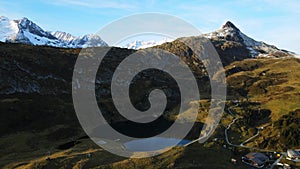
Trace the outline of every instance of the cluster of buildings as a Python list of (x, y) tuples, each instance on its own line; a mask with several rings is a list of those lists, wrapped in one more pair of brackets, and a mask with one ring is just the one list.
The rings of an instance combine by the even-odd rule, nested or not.
[[(286, 156), (286, 159), (296, 163), (299, 163), (300, 161), (300, 149), (288, 149), (286, 153), (282, 153), (266, 154), (258, 152), (252, 152), (242, 157), (242, 162), (252, 167), (259, 168), (268, 168), (267, 165), (267, 163), (269, 167), (271, 166), (270, 161), (274, 162), (273, 165), (281, 166), (284, 168), (290, 168), (288, 164), (283, 164), (278, 162), (282, 159), (280, 158), (282, 155)], [(277, 159), (279, 160), (276, 160)]]

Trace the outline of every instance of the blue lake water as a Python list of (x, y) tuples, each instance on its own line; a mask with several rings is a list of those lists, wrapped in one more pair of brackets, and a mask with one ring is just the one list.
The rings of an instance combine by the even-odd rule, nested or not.
[(124, 143), (125, 148), (130, 151), (136, 151), (134, 152), (143, 151), (154, 151), (162, 149), (176, 145), (181, 146), (186, 144), (190, 142), (189, 140), (184, 140), (173, 138), (155, 137), (151, 137), (153, 138), (148, 138), (135, 140)]

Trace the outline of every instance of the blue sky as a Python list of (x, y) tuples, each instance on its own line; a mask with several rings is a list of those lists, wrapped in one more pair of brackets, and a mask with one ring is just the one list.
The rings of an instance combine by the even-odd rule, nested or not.
[(111, 22), (122, 17), (134, 14), (146, 12), (157, 12), (169, 14), (177, 16), (187, 21), (197, 27), (200, 31), (204, 33), (216, 30), (229, 19), (246, 34), (256, 39), (275, 45), (280, 48), (286, 49), (300, 53), (300, 45), (299, 41), (300, 37), (300, 0), (288, 0), (284, 1), (274, 0), (214, 0), (195, 0), (183, 1), (179, 0), (175, 1), (168, 0), (162, 1), (154, 0), (138, 1), (128, 0), (124, 1), (120, 0), (103, 1), (99, 0), (53, 0), (49, 1), (39, 0), (16, 0), (12, 1), (4, 0), (0, 0), (0, 15), (6, 16), (12, 19), (17, 19), (22, 17), (26, 17), (38, 24), (44, 29), (53, 31), (58, 30), (68, 32), (77, 36), (89, 33), (94, 33)]

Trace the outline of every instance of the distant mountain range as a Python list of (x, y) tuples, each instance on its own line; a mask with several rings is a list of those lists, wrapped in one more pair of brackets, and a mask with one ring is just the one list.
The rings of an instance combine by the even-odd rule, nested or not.
[(99, 36), (95, 35), (87, 35), (76, 37), (68, 33), (58, 31), (56, 32), (52, 32), (46, 31), (30, 20), (26, 18), (24, 18), (17, 20), (11, 20), (7, 17), (1, 16), (0, 19), (0, 41), (5, 42), (19, 43), (35, 45), (42, 45), (58, 47), (71, 48), (80, 48), (89, 47), (104, 46), (108, 46)]
[[(89, 47), (108, 46), (108, 44), (101, 39), (98, 35), (92, 34), (76, 37), (69, 33), (59, 31), (53, 32), (44, 30), (36, 24), (27, 18), (23, 18), (18, 20), (10, 20), (8, 17), (0, 16), (0, 41), (4, 42), (19, 43), (35, 45), (42, 45), (67, 48), (82, 48)], [(266, 44), (266, 43), (257, 41), (249, 37), (243, 33), (232, 23), (228, 20), (220, 29), (213, 32), (201, 35), (211, 40), (214, 45), (219, 52), (223, 52), (229, 49), (230, 53), (229, 54), (235, 58), (242, 54), (243, 59), (251, 57), (276, 57), (293, 56), (295, 53), (279, 49), (275, 46)], [(141, 49), (160, 45), (166, 43), (171, 43), (169, 39), (164, 39), (157, 41), (153, 40), (149, 41), (136, 40), (123, 46), (123, 48), (134, 49)]]
[(124, 48), (133, 49), (142, 49), (155, 46), (160, 45), (164, 43), (172, 41), (171, 39), (165, 38), (164, 39), (156, 41), (154, 40), (146, 41), (140, 40), (136, 40), (123, 46)]

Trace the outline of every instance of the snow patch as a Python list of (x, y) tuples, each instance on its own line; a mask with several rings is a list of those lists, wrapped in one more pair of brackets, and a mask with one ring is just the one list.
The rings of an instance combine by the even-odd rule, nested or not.
[(44, 37), (39, 36), (31, 33), (27, 31), (24, 31), (23, 33), (25, 37), (27, 37), (32, 44), (35, 45), (49, 45), (53, 46), (57, 45), (59, 46), (61, 45), (59, 41), (58, 40), (54, 40)]

